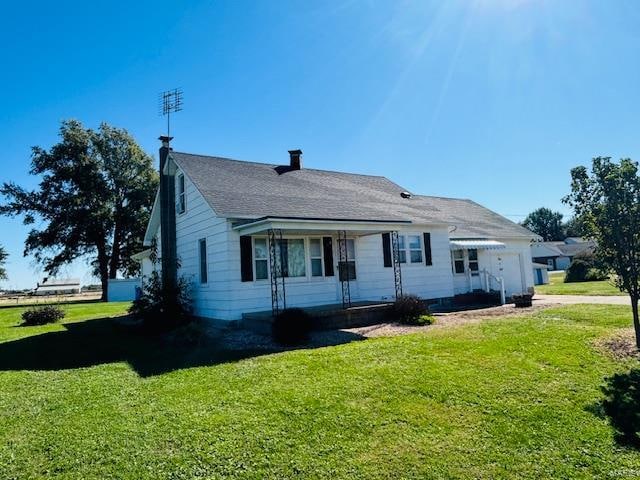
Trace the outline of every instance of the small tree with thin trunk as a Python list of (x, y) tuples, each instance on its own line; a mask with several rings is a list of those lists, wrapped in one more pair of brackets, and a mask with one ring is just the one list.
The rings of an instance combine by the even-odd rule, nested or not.
[(638, 301), (640, 297), (640, 178), (638, 174), (638, 163), (628, 159), (621, 159), (619, 163), (612, 162), (610, 157), (598, 157), (593, 159), (591, 174), (584, 165), (571, 170), (571, 192), (563, 201), (572, 206), (587, 236), (596, 242), (596, 254), (603, 265), (615, 274), (615, 284), (620, 290), (629, 294), (631, 300), (636, 340), (636, 345), (640, 349), (640, 321), (638, 311)]

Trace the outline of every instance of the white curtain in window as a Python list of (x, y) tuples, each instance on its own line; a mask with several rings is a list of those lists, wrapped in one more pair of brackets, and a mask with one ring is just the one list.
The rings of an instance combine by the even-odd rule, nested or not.
[(288, 239), (288, 277), (301, 277), (306, 275), (305, 264), (306, 266), (305, 256), (304, 239)]
[(282, 249), (279, 242), (278, 246), (276, 258), (278, 273), (280, 277), (282, 269), (280, 256), (281, 252), (286, 260), (286, 264), (285, 275), (289, 277), (304, 277), (306, 274), (306, 267), (304, 241), (303, 239), (284, 239), (283, 241)]

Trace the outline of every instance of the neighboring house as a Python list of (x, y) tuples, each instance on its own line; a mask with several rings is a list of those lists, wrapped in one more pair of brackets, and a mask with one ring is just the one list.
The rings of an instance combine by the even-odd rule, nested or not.
[(576, 237), (569, 237), (563, 241), (543, 242), (535, 242), (531, 244), (533, 262), (546, 264), (549, 270), (566, 270), (569, 266), (576, 255), (593, 253), (595, 246), (595, 242)]
[(79, 294), (81, 291), (80, 279), (54, 279), (44, 278), (42, 283), (38, 283), (34, 293), (36, 295), (49, 295), (72, 294)]
[[(167, 275), (187, 276), (193, 283), (194, 312), (197, 316), (224, 321), (239, 320), (244, 313), (279, 310), (284, 307), (304, 307), (333, 304), (348, 306), (357, 301), (384, 302), (393, 300), (398, 294), (415, 294), (432, 301), (447, 302), (457, 294), (480, 290), (499, 290), (502, 278), (507, 296), (532, 290), (534, 284), (530, 243), (539, 236), (470, 200), (411, 195), (404, 188), (383, 177), (302, 168), (301, 151), (290, 151), (289, 165), (274, 165), (169, 151), (167, 137), (161, 137), (164, 146), (160, 149), (161, 183), (145, 238), (145, 246), (157, 245)], [(137, 255), (145, 277), (154, 269), (148, 250)]]
[(533, 271), (534, 285), (543, 285), (549, 283), (548, 265), (540, 263), (532, 263)]

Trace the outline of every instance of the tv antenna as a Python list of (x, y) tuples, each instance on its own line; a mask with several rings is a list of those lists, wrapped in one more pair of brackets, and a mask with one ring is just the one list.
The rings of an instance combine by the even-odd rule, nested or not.
[(181, 88), (177, 88), (160, 93), (159, 98), (160, 115), (167, 117), (167, 137), (170, 137), (170, 121), (171, 113), (175, 113), (181, 111), (183, 108), (183, 93)]

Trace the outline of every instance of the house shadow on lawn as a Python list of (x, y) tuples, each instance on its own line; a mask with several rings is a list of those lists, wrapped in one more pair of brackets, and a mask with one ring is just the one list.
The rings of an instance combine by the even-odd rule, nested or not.
[[(218, 336), (201, 334), (195, 337), (192, 331), (187, 330), (184, 334), (177, 330), (169, 334), (148, 334), (122, 322), (122, 318), (104, 318), (82, 322), (63, 324), (66, 330), (36, 335), (0, 344), (0, 371), (31, 370), (42, 370), (47, 371), (80, 368), (125, 361), (142, 377), (153, 376), (180, 369), (203, 366), (209, 366), (289, 350), (268, 343), (253, 346), (249, 343), (241, 348), (227, 349), (224, 334)], [(336, 332), (325, 342), (317, 342), (296, 348), (315, 348), (346, 343), (363, 339), (359, 335), (346, 332)]]
[(615, 431), (615, 440), (619, 445), (640, 450), (640, 368), (633, 368), (627, 372), (615, 374), (605, 379), (605, 383), (602, 387), (604, 398), (599, 402), (589, 407), (588, 410), (601, 418), (606, 418)]

